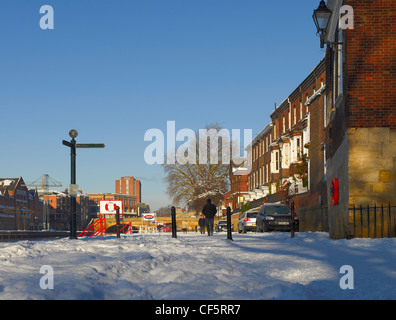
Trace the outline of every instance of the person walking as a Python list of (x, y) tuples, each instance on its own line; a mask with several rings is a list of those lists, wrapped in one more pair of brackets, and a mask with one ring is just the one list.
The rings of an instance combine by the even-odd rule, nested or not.
[(201, 234), (205, 234), (205, 227), (206, 223), (205, 221), (205, 217), (202, 215), (198, 222), (200, 228), (200, 232)]
[(208, 231), (208, 236), (209, 236), (213, 235), (214, 219), (215, 216), (217, 212), (216, 206), (211, 203), (211, 199), (209, 199), (208, 198), (207, 203), (203, 208), (202, 213), (204, 214), (206, 222), (206, 226)]

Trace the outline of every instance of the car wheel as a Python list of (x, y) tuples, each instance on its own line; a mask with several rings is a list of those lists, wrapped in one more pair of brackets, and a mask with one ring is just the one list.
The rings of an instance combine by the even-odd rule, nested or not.
[(263, 232), (269, 232), (269, 229), (267, 225), (263, 222)]
[(245, 228), (243, 226), (242, 228), (242, 232), (243, 234), (247, 233)]
[(259, 224), (256, 224), (256, 233), (259, 233), (260, 231)]
[(238, 226), (238, 232), (239, 234), (243, 232), (242, 231)]

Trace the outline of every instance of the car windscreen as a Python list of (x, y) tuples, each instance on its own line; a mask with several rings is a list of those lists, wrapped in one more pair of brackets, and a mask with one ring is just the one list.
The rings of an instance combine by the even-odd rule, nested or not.
[(251, 213), (247, 213), (246, 217), (249, 218), (256, 218), (256, 217), (258, 213), (257, 212), (253, 212)]
[(265, 209), (265, 214), (289, 214), (291, 213), (290, 209), (286, 206), (267, 206)]

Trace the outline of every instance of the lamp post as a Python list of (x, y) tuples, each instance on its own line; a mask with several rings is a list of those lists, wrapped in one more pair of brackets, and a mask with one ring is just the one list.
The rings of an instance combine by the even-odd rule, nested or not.
[(321, 0), (319, 7), (315, 10), (314, 11), (313, 15), (313, 19), (317, 29), (317, 34), (320, 35), (321, 43), (321, 48), (324, 48), (325, 41), (324, 40), (324, 36), (325, 38), (327, 28), (332, 12), (326, 5), (324, 0)]

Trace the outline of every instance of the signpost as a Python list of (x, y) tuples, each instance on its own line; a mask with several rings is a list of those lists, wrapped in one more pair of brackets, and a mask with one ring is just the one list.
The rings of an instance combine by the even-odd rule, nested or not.
[[(78, 131), (73, 129), (69, 131), (69, 136), (73, 139), (69, 142), (64, 140), (63, 139), (62, 144), (70, 148), (71, 152), (71, 185), (76, 185), (76, 148), (103, 148), (106, 146), (103, 144), (77, 144), (75, 139), (78, 135)], [(71, 207), (70, 230), (70, 239), (77, 239), (76, 212), (76, 196), (71, 196)]]

